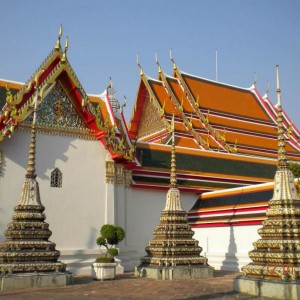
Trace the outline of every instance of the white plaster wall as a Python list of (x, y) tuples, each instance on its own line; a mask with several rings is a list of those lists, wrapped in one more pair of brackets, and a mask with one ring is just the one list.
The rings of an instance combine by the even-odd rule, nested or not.
[(253, 250), (253, 242), (257, 241), (260, 237), (256, 231), (263, 226), (259, 225), (253, 225), (251, 226), (211, 227), (197, 228), (194, 229), (195, 233), (194, 238), (198, 240), (200, 245), (203, 249), (201, 254), (208, 258), (208, 263), (217, 269), (236, 271), (240, 270), (240, 268), (250, 262), (248, 255), (249, 251)]
[[(50, 229), (53, 233), (49, 239), (57, 244), (57, 249), (63, 252), (71, 249), (73, 253), (80, 253), (86, 249), (98, 249), (95, 240), (99, 233), (99, 229), (104, 222), (105, 210), (105, 161), (107, 152), (101, 144), (97, 141), (83, 140), (70, 137), (54, 136), (37, 134), (37, 149), (36, 162), (37, 180), (40, 186), (41, 200), (46, 209), (46, 220), (50, 225)], [(3, 174), (0, 178), (0, 240), (4, 240), (3, 233), (11, 219), (13, 208), (18, 203), (26, 171), (30, 137), (28, 133), (20, 133), (16, 132), (12, 138), (4, 140), (0, 146), (3, 151)], [(63, 172), (63, 181), (62, 188), (50, 188), (51, 173), (56, 166)]]

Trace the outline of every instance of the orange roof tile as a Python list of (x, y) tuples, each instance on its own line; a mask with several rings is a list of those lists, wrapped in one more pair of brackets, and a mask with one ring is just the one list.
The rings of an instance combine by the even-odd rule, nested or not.
[(196, 77), (182, 73), (182, 76), (196, 100), (199, 96), (199, 101), (200, 107), (214, 111), (229, 113), (233, 115), (249, 117), (254, 119), (258, 119), (262, 120), (269, 121), (269, 119), (261, 105), (253, 94), (250, 90), (242, 89), (230, 86), (225, 86), (221, 84)]

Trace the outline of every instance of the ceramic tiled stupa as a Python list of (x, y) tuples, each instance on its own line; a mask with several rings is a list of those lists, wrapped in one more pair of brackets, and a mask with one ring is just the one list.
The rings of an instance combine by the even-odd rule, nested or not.
[[(187, 213), (182, 209), (180, 192), (177, 187), (174, 131), (173, 129), (171, 162), (171, 172), (170, 187), (167, 193), (165, 208), (161, 211), (160, 223), (154, 231), (154, 239), (150, 241), (146, 251), (147, 255), (141, 259), (141, 265), (136, 268), (136, 276), (160, 279), (200, 278), (213, 277), (213, 268), (207, 264), (207, 259), (200, 255), (202, 248), (198, 245), (198, 241), (192, 238), (194, 234), (188, 222)], [(173, 127), (174, 129), (174, 116), (173, 118)]]
[(273, 297), (276, 299), (300, 299), (300, 203), (294, 183), (294, 177), (288, 166), (286, 154), (284, 129), (280, 95), (279, 75), (277, 65), (277, 92), (278, 102), (277, 106), (278, 138), (278, 165), (274, 181), (274, 190), (273, 197), (269, 202), (269, 208), (266, 213), (267, 218), (263, 223), (263, 227), (257, 231), (261, 237), (258, 241), (254, 242), (254, 250), (249, 252), (249, 256), (253, 262), (241, 268), (245, 275), (238, 277), (235, 281), (235, 290), (255, 295)]
[(8, 228), (4, 233), (6, 240), (0, 244), (0, 280), (2, 289), (18, 288), (55, 285), (65, 285), (71, 283), (72, 279), (71, 273), (66, 272), (66, 266), (64, 263), (57, 261), (61, 253), (55, 249), (55, 244), (48, 240), (52, 233), (49, 229), (49, 225), (45, 221), (44, 207), (41, 202), (38, 182), (36, 181), (35, 164), (36, 140), (36, 113), (37, 99), (35, 104), (31, 135), (27, 172), (18, 205), (14, 209), (14, 213), (12, 218), (12, 222), (8, 224)]

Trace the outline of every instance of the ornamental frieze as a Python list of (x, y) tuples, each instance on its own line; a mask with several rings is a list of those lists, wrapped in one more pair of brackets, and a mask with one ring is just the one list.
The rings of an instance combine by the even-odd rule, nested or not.
[(106, 175), (105, 182), (108, 183), (120, 185), (124, 185), (127, 189), (131, 186), (132, 182), (132, 171), (130, 170), (124, 169), (123, 165), (119, 164), (117, 164), (113, 161), (106, 161)]

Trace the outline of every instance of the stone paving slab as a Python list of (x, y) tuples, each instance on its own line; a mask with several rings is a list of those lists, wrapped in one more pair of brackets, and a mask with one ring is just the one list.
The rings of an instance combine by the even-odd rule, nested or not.
[(137, 299), (159, 299), (163, 300), (174, 299), (178, 300), (182, 299), (197, 300), (195, 299), (206, 300), (268, 300), (272, 298), (264, 297), (256, 297), (245, 294), (240, 294), (233, 291), (233, 279), (242, 273), (219, 271), (215, 271), (215, 278), (205, 279), (178, 280), (168, 281), (140, 278), (133, 277), (133, 273), (128, 273), (117, 275), (116, 279), (111, 281), (95, 281), (88, 277), (75, 277), (74, 285), (64, 287), (52, 288), (47, 288), (7, 291), (0, 292), (0, 300), (66, 300), (96, 299), (115, 300), (120, 299), (124, 300)]

